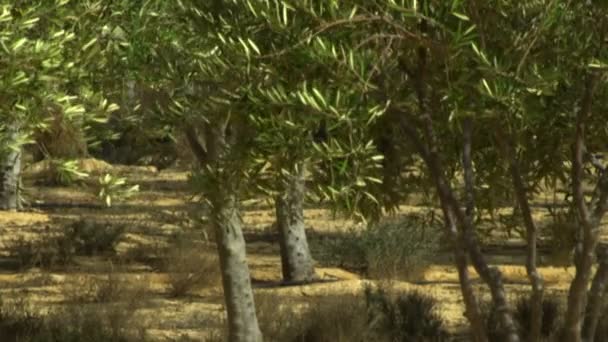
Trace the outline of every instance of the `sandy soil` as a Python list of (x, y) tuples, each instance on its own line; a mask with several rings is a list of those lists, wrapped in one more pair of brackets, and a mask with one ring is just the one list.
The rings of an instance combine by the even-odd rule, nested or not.
[[(94, 191), (87, 186), (51, 187), (35, 185), (35, 181), (45, 170), (43, 164), (27, 170), (27, 195), (37, 200), (32, 209), (17, 213), (0, 212), (0, 256), (8, 259), (11, 246), (19, 239), (37, 239), (42, 234), (59, 228), (72, 220), (81, 219), (127, 224), (127, 230), (117, 248), (119, 255), (126, 255), (133, 249), (165, 242), (173, 235), (185, 229), (193, 229), (189, 214), (193, 213), (194, 204), (188, 190), (186, 171), (168, 170), (157, 172), (152, 168), (113, 167), (107, 164), (90, 161), (86, 164), (90, 173), (111, 171), (127, 177), (130, 182), (140, 184), (141, 192), (127, 201), (111, 208), (99, 207)], [(137, 319), (148, 331), (149, 335), (160, 341), (173, 339), (185, 334), (200, 340), (221, 327), (223, 312), (221, 289), (218, 285), (197, 288), (183, 298), (171, 298), (168, 294), (167, 275), (145, 264), (133, 262), (114, 272), (139, 291), (133, 292), (140, 298), (135, 314)], [(257, 293), (270, 293), (282, 300), (305, 300), (310, 296), (357, 292), (369, 281), (357, 274), (338, 268), (318, 268), (317, 272), (323, 279), (335, 281), (294, 287), (278, 287), (281, 279), (280, 261), (277, 244), (260, 237), (272, 235), (273, 211), (259, 207), (265, 203), (259, 203), (244, 212), (248, 245), (249, 262)], [(41, 312), (57, 305), (66, 305), (66, 300), (87, 283), (87, 278), (103, 275), (103, 267), (108, 263), (101, 258), (82, 258), (76, 268), (54, 270), (50, 271), (37, 269), (19, 270), (0, 268), (0, 296), (5, 300), (24, 298)], [(398, 290), (418, 289), (439, 299), (441, 313), (452, 330), (461, 330), (465, 322), (456, 272), (451, 265), (432, 264), (413, 282), (395, 282), (391, 285)], [(510, 296), (516, 296), (529, 289), (521, 256), (523, 252), (513, 255), (492, 255), (491, 260), (498, 263), (505, 276)], [(329, 211), (321, 209), (308, 209), (305, 214), (310, 231), (318, 234), (342, 232), (356, 224), (345, 220), (335, 219)], [(541, 270), (550, 292), (564, 292), (574, 274), (573, 269), (544, 265)], [(404, 204), (400, 211), (407, 212), (428, 209)], [(519, 243), (516, 238), (503, 243)], [(474, 279), (476, 286), (481, 288), (480, 280)], [(207, 244), (208, 252), (213, 250), (212, 244)]]

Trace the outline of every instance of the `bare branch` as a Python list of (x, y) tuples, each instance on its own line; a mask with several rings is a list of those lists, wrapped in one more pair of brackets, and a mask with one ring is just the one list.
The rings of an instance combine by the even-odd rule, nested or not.
[(519, 209), (520, 208), (526, 231), (526, 242), (527, 246), (526, 261), (526, 269), (527, 275), (532, 286), (530, 336), (530, 341), (540, 341), (542, 324), (542, 303), (544, 287), (543, 282), (543, 278), (537, 268), (537, 228), (533, 219), (527, 192), (527, 188), (523, 180), (517, 155), (515, 144), (515, 140), (512, 135), (503, 134), (500, 129), (497, 132), (497, 139), (500, 146), (508, 161), (510, 172)]
[(472, 118), (468, 117), (463, 120), (463, 161), (464, 177), (465, 199), (465, 213), (471, 225), (473, 223), (475, 206), (474, 185), (474, 175), (472, 159), (472, 139), (473, 125)]

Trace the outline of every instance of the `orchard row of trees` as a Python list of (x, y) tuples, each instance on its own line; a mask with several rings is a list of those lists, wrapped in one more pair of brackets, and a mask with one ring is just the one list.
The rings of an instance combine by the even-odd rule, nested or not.
[[(219, 252), (231, 341), (262, 341), (257, 323), (238, 204), (247, 197), (274, 197), (285, 282), (304, 282), (314, 280), (313, 262), (306, 241), (303, 214), (304, 199), (328, 202), (359, 219), (374, 220), (400, 203), (408, 193), (423, 192), (434, 195), (443, 214), (445, 235), (451, 244), (473, 340), (489, 341), (468, 269), (470, 263), (489, 289), (498, 314), (501, 332), (510, 341), (520, 341), (499, 269), (488, 265), (475, 230), (483, 215), (508, 200), (516, 202), (527, 246), (526, 268), (532, 289), (531, 341), (540, 341), (544, 284), (537, 267), (538, 224), (531, 213), (531, 199), (545, 187), (570, 186), (573, 200), (566, 203), (574, 215), (577, 235), (574, 262), (576, 275), (570, 286), (563, 335), (565, 341), (592, 341), (608, 279), (608, 259), (599, 244), (601, 221), (608, 207), (608, 176), (595, 154), (603, 151), (607, 132), (602, 116), (606, 111), (608, 52), (608, 3), (598, 1), (536, 0), (532, 1), (324, 0), (36, 1), (0, 1), (0, 135), (2, 139), (0, 201), (3, 209), (19, 209), (20, 155), (37, 131), (44, 131), (58, 117), (80, 128), (91, 144), (106, 138), (108, 118), (125, 116), (184, 134), (197, 161), (193, 187), (211, 206), (210, 218)], [(583, 191), (592, 185), (591, 195)]]

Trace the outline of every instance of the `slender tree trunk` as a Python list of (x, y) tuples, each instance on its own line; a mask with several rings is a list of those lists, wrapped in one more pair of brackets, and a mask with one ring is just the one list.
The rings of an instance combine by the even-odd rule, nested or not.
[(211, 189), (208, 189), (208, 196), (211, 203), (211, 222), (215, 235), (215, 239), (218, 250), (228, 323), (228, 342), (262, 342), (262, 336), (257, 319), (250, 275), (246, 254), (246, 244), (243, 236), (238, 197), (239, 189), (239, 180), (234, 178), (241, 173), (224, 168), (224, 160), (230, 152), (231, 144), (227, 141), (226, 132), (227, 122), (221, 124), (207, 125), (205, 132), (205, 145), (203, 146), (195, 135), (196, 131), (188, 131), (189, 142), (204, 171), (209, 166), (209, 176), (213, 180)]
[(459, 282), (465, 306), (465, 311), (464, 316), (469, 320), (473, 342), (487, 342), (488, 338), (480, 308), (474, 292), (468, 270), (468, 264), (466, 252), (461, 234), (458, 229), (452, 214), (447, 206), (442, 205), (443, 212), (446, 222), (445, 222), (447, 234), (454, 243), (453, 249), (454, 259), (457, 269), (459, 277)]
[(593, 279), (591, 288), (588, 295), (588, 305), (583, 327), (583, 341), (594, 341), (597, 327), (604, 305), (604, 298), (608, 282), (608, 251), (605, 246), (598, 251), (599, 266)]
[(597, 82), (597, 75), (591, 74), (587, 77), (581, 108), (577, 114), (572, 174), (573, 193), (581, 228), (581, 240), (577, 243), (575, 251), (575, 262), (576, 272), (575, 277), (571, 284), (568, 297), (568, 303), (563, 332), (563, 339), (567, 341), (580, 342), (583, 318), (586, 307), (587, 292), (593, 266), (596, 248), (599, 241), (599, 228), (601, 219), (608, 208), (608, 176), (606, 171), (602, 170), (591, 205), (592, 211), (587, 205), (584, 195), (583, 186), (584, 162), (586, 151), (584, 140), (586, 121), (590, 113)]
[[(471, 303), (466, 302), (468, 296), (473, 296), (472, 289), (466, 267), (467, 263), (466, 258), (466, 250), (462, 248), (465, 246), (463, 232), (457, 232), (459, 233), (451, 238), (457, 237), (460, 242), (460, 246), (456, 246), (454, 252), (456, 257), (457, 267), (459, 270), (460, 282), (465, 302), (469, 307), (466, 311), (472, 311), (469, 313), (471, 326), (475, 340), (487, 340), (487, 333), (485, 329), (478, 305), (474, 297), (468, 299)], [(472, 158), (472, 143), (473, 123), (471, 118), (465, 118), (463, 125), (463, 155), (462, 159), (464, 174), (465, 196), (465, 214), (468, 225), (472, 226), (474, 221), (475, 213), (475, 209), (474, 172)], [(443, 204), (444, 215), (451, 223), (452, 228), (447, 230), (450, 232), (456, 228), (453, 216), (446, 205), (447, 204)], [(465, 258), (464, 270), (467, 274), (460, 275), (463, 271), (460, 270), (462, 261), (458, 261), (459, 258)], [(464, 281), (469, 282), (468, 286)]]
[(303, 208), (303, 204), (305, 196), (305, 168), (302, 164), (288, 182), (287, 186), (283, 194), (279, 195), (275, 200), (277, 224), (280, 240), (280, 248), (283, 278), (284, 282), (291, 283), (295, 283), (308, 282), (314, 279), (314, 263), (309, 248), (306, 235)]
[[(1, 156), (0, 165), (0, 175), (1, 179), (0, 186), (0, 209), (5, 210), (17, 210), (21, 208), (20, 195), (19, 193), (21, 173), (21, 164), (22, 152), (21, 148), (14, 150), (11, 149), (6, 155)], [(12, 126), (7, 133), (8, 143), (15, 142), (19, 133), (17, 126)]]
[[(476, 240), (472, 222), (468, 220), (444, 175), (444, 170), (439, 157), (439, 146), (433, 125), (433, 119), (428, 106), (429, 99), (427, 93), (427, 65), (428, 61), (427, 50), (426, 46), (419, 46), (417, 53), (417, 64), (416, 74), (413, 80), (419, 107), (420, 125), (427, 143), (422, 141), (412, 122), (404, 118), (401, 127), (413, 142), (428, 168), (437, 191), (440, 202), (453, 214), (458, 224), (462, 229), (464, 248), (468, 253), (472, 264), (479, 275), (489, 287), (495, 308), (498, 315), (501, 329), (504, 333), (507, 342), (519, 342), (520, 340), (517, 329), (508, 306), (501, 273), (497, 268), (489, 266)], [(426, 34), (428, 30), (428, 22), (424, 19), (420, 19), (419, 30), (421, 34)], [(426, 5), (424, 0), (420, 0), (419, 7), (424, 9)]]
[(544, 288), (543, 279), (537, 268), (537, 228), (532, 216), (531, 210), (525, 184), (522, 177), (513, 139), (504, 135), (499, 132), (498, 140), (508, 160), (517, 202), (521, 211), (526, 231), (526, 242), (527, 246), (526, 263), (526, 272), (532, 287), (531, 306), (531, 314), (530, 331), (527, 340), (531, 342), (537, 342), (541, 340), (542, 322), (543, 311), (542, 307)]
[(430, 174), (436, 188), (439, 199), (442, 206), (446, 206), (453, 215), (458, 225), (462, 227), (462, 248), (468, 252), (472, 264), (476, 271), (484, 282), (488, 285), (496, 311), (498, 315), (501, 329), (503, 330), (507, 342), (519, 342), (520, 340), (517, 329), (508, 306), (501, 272), (494, 267), (490, 267), (481, 250), (474, 233), (474, 228), (462, 210), (459, 202), (454, 196), (453, 192), (442, 173), (442, 168), (436, 151), (437, 147), (433, 130), (428, 125), (430, 118), (427, 117), (427, 123), (425, 127), (427, 134), (430, 138), (432, 148), (423, 143), (418, 134), (409, 121), (404, 118), (401, 127), (414, 144), (427, 165)]

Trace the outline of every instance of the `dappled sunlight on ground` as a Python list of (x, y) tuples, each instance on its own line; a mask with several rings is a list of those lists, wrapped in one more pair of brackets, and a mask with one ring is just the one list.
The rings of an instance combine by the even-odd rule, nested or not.
[[(130, 184), (140, 184), (142, 190), (131, 198), (110, 208), (104, 208), (96, 197), (93, 182), (71, 187), (36, 186), (32, 183), (37, 173), (42, 173), (45, 165), (32, 167), (28, 174), (27, 195), (37, 199), (33, 208), (21, 213), (4, 212), (0, 214), (0, 256), (9, 258), (9, 246), (18, 239), (33, 240), (50, 231), (57, 231), (68, 222), (81, 219), (124, 225), (126, 230), (116, 248), (119, 257), (124, 259), (112, 261), (99, 257), (79, 257), (75, 266), (56, 270), (42, 270), (37, 268), (26, 270), (0, 269), (0, 295), (4, 298), (25, 298), (43, 312), (54, 305), (66, 305), (66, 298), (78, 291), (92, 278), (106, 277), (110, 269), (125, 287), (137, 289), (138, 303), (135, 317), (148, 329), (148, 333), (159, 340), (179, 337), (182, 333), (200, 340), (220, 330), (223, 325), (222, 293), (218, 283), (212, 287), (193, 288), (184, 298), (172, 298), (168, 294), (168, 274), (143, 258), (143, 253), (153, 254), (169, 245), (170, 239), (185, 230), (194, 231), (205, 243), (200, 246), (208, 253), (214, 253), (212, 234), (196, 229), (188, 218), (196, 208), (188, 191), (188, 172), (183, 170), (165, 170), (158, 172), (150, 168), (133, 168), (107, 165), (102, 162), (86, 161), (89, 173), (116, 172), (127, 177)], [(361, 292), (364, 286), (370, 283), (363, 276), (343, 269), (319, 266), (316, 271), (322, 282), (300, 286), (280, 286), (281, 274), (279, 251), (273, 226), (274, 210), (268, 203), (245, 205), (243, 216), (248, 244), (248, 257), (256, 293), (271, 293), (287, 301), (306, 301), (309, 297)], [(433, 263), (409, 282), (395, 281), (389, 282), (392, 288), (399, 291), (417, 290), (432, 295), (439, 300), (439, 308), (451, 330), (461, 330), (465, 324), (457, 273), (446, 254), (444, 263)], [(523, 263), (523, 241), (517, 237), (496, 237), (497, 247), (491, 251), (490, 261), (498, 262), (506, 281), (510, 296), (519, 295), (530, 289)], [(334, 216), (331, 211), (323, 208), (308, 208), (305, 213), (309, 234), (328, 237), (362, 227), (354, 222)], [(540, 268), (549, 292), (565, 291), (573, 276), (573, 268), (556, 267), (546, 263)], [(399, 214), (429, 212), (429, 207), (402, 204)], [(474, 270), (470, 268), (474, 286), (479, 289), (483, 288)], [(542, 219), (547, 213), (541, 208), (534, 212), (535, 218)], [(504, 246), (511, 246), (508, 253)]]

